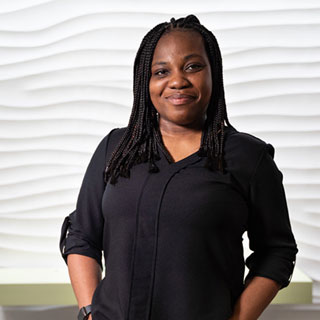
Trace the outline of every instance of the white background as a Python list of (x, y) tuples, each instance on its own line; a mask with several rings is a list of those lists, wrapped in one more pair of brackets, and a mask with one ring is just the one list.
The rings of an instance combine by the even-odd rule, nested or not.
[[(112, 128), (125, 126), (128, 121), (132, 104), (133, 61), (142, 37), (156, 24), (193, 13), (197, 15), (201, 22), (216, 35), (223, 55), (226, 101), (230, 121), (237, 129), (257, 136), (275, 147), (275, 161), (282, 172), (293, 229), (299, 248), (297, 265), (314, 280), (314, 302), (320, 302), (320, 111), (319, 107), (320, 87), (320, 2), (315, 0), (223, 1), (186, 0), (172, 1), (139, 1), (57, 0), (53, 1), (35, 0), (0, 0), (0, 267), (66, 267), (58, 250), (58, 239), (63, 218), (73, 210), (84, 171), (97, 144)], [(54, 319), (71, 319), (74, 309), (18, 308), (1, 308), (0, 319)], [(264, 319), (316, 319), (316, 306), (282, 306), (269, 308)]]

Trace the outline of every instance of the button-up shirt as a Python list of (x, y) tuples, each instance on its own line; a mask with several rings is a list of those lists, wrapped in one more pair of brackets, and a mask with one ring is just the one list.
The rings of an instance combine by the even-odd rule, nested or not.
[(242, 241), (243, 234), (247, 231), (252, 254), (245, 260), (249, 270), (248, 277), (261, 276), (275, 280), (283, 287), (288, 285), (293, 270), (297, 248), (290, 224), (285, 193), (282, 182), (283, 177), (274, 160), (274, 147), (253, 135), (238, 131), (231, 127), (226, 127), (223, 150), (225, 172), (212, 171), (204, 167), (206, 158), (196, 152), (179, 161), (171, 163), (159, 147), (161, 159), (156, 162), (160, 172), (148, 173), (148, 162), (131, 167), (130, 178), (120, 177), (115, 185), (104, 183), (104, 171), (106, 163), (127, 128), (116, 128), (104, 137), (94, 152), (85, 174), (79, 194), (75, 211), (66, 218), (63, 225), (60, 244), (64, 260), (70, 252), (92, 257), (101, 265), (102, 251), (104, 255), (106, 274), (95, 290), (92, 301), (92, 320), (225, 320), (231, 316), (235, 302), (243, 290), (245, 264)]

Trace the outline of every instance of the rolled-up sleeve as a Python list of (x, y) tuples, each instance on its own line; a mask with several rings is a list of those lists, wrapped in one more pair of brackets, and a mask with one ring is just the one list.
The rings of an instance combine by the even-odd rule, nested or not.
[(102, 268), (102, 243), (104, 220), (102, 213), (102, 198), (105, 187), (104, 178), (104, 173), (106, 162), (106, 152), (110, 135), (113, 130), (103, 138), (97, 147), (90, 161), (85, 173), (78, 196), (75, 210), (64, 219), (61, 230), (60, 243), (60, 249), (62, 256), (66, 263), (68, 254), (78, 254), (94, 258)]
[(254, 173), (250, 182), (250, 192), (249, 196), (250, 204), (250, 209), (248, 227), (249, 248), (254, 252), (246, 259), (246, 264), (249, 269), (249, 272), (246, 278), (248, 279), (254, 276), (260, 276), (272, 279), (281, 285), (281, 288), (286, 287), (290, 282), (293, 271), (298, 250), (294, 236), (291, 228), (286, 198), (283, 183), (283, 176), (281, 172), (274, 161), (274, 148), (271, 144), (267, 143), (260, 157)]

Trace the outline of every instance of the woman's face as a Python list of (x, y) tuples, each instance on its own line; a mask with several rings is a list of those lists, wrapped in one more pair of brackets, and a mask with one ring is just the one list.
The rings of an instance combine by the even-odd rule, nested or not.
[(192, 31), (172, 31), (160, 38), (155, 49), (152, 62), (151, 75), (149, 86), (150, 97), (153, 104), (160, 116), (161, 121), (165, 121), (177, 125), (191, 126), (196, 124), (203, 123), (212, 91), (212, 80), (210, 63), (205, 48), (202, 37), (198, 32)]

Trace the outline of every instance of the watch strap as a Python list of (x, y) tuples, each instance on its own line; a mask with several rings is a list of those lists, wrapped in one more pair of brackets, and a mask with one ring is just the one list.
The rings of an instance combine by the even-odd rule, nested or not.
[(85, 306), (80, 309), (78, 315), (78, 320), (87, 320), (89, 316), (91, 313), (91, 305), (87, 305), (89, 306)]

